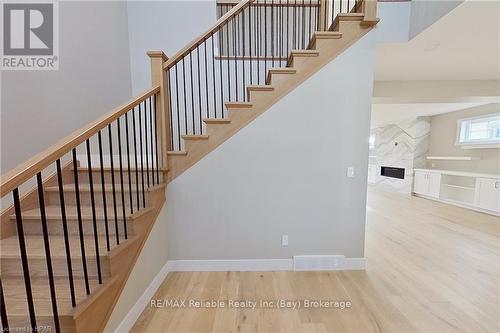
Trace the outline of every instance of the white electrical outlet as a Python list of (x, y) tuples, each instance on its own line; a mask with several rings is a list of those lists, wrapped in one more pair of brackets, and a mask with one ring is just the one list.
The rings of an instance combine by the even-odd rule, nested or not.
[(282, 235), (282, 246), (288, 246), (288, 235)]
[(347, 177), (352, 178), (354, 177), (354, 167), (348, 167), (347, 170), (346, 175), (347, 173)]

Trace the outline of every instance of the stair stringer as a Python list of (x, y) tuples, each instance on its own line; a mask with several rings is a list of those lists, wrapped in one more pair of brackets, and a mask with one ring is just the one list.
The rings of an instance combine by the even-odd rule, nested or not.
[[(225, 103), (229, 113), (229, 123), (221, 124), (207, 124), (208, 140), (186, 141), (186, 154), (169, 156), (169, 165), (168, 182), (174, 179), (224, 142), (267, 110), (273, 105), (346, 50), (373, 28), (374, 24), (370, 25), (364, 24), (362, 16), (355, 19), (349, 17), (345, 19), (340, 17), (335, 29), (342, 34), (342, 38), (321, 39), (321, 42), (313, 43), (314, 50), (319, 51), (319, 56), (304, 56), (290, 57), (291, 68), (295, 69), (295, 73), (283, 74), (270, 73), (270, 84), (275, 88), (271, 90), (255, 91), (250, 92), (250, 103)], [(275, 75), (280, 78), (276, 85), (272, 82)]]
[(165, 202), (165, 190), (166, 184), (160, 184), (148, 189), (150, 201), (150, 208), (139, 212), (133, 216), (133, 221), (135, 234), (128, 244), (121, 246), (110, 252), (110, 265), (111, 277), (101, 288), (92, 294), (75, 308), (73, 312), (73, 324), (75, 332), (101, 332), (103, 331), (127, 281), (129, 276), (133, 269), (152, 228), (159, 215), (162, 208)]

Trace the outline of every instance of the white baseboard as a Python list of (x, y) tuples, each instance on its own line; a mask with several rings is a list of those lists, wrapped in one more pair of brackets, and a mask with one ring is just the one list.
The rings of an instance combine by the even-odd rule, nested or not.
[(242, 259), (240, 260), (170, 260), (167, 264), (169, 267), (169, 271), (175, 272), (176, 271), (274, 271), (272, 270), (287, 271), (293, 269), (293, 259)]
[(118, 326), (114, 332), (117, 333), (129, 332), (152, 298), (165, 279), (169, 271), (168, 268), (168, 262), (166, 263), (154, 278), (150, 284), (132, 307)]
[(365, 270), (366, 258), (346, 258), (342, 255), (324, 256), (296, 256), (292, 259), (252, 259), (230, 260), (169, 260), (167, 264), (168, 270), (172, 272), (193, 271), (291, 271), (314, 270)]

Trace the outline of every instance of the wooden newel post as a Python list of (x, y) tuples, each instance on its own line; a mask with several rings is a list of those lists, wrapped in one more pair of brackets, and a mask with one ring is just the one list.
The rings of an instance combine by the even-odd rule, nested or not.
[(160, 85), (160, 93), (157, 97), (156, 101), (157, 119), (157, 133), (159, 133), (159, 145), (158, 149), (159, 159), (162, 168), (167, 169), (168, 167), (167, 152), (172, 149), (171, 144), (170, 116), (169, 97), (169, 84), (166, 70), (164, 70), (163, 65), (169, 58), (161, 51), (150, 51), (146, 53), (150, 57), (151, 67), (151, 80), (153, 86)]
[(363, 8), (362, 7), (362, 12), (365, 13), (365, 21), (378, 21), (377, 16), (377, 0), (363, 0), (362, 4)]

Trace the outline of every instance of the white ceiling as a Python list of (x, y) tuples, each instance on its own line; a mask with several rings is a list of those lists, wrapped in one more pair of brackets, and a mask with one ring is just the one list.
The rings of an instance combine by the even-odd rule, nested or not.
[(375, 70), (375, 80), (479, 80), (500, 79), (500, 1), (466, 1), (408, 42), (400, 43), (388, 43), (378, 44), (377, 48)]

